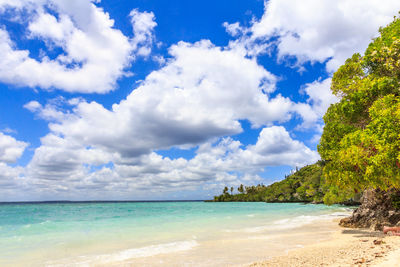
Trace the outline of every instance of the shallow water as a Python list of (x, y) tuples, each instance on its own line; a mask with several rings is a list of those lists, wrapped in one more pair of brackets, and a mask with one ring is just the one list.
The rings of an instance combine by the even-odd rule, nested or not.
[(66, 203), (38, 204), (14, 204), (0, 205), (0, 266), (77, 266), (108, 266), (113, 265), (155, 266), (159, 265), (172, 266), (209, 266), (241, 264), (254, 261), (304, 245), (308, 242), (326, 238), (329, 228), (319, 229), (317, 223), (304, 228), (305, 225), (322, 220), (330, 221), (334, 218), (346, 215), (350, 212), (343, 207), (293, 203), (248, 203), (162, 202), (127, 202), (123, 203)]

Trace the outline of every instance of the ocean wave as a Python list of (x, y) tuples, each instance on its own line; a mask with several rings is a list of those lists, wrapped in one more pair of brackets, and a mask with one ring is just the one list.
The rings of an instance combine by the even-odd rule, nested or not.
[[(78, 260), (73, 263), (73, 266), (91, 266), (94, 264), (103, 264), (120, 262), (135, 258), (155, 256), (155, 255), (172, 253), (190, 250), (199, 244), (194, 240), (189, 241), (182, 241), (160, 244), (147, 246), (145, 247), (128, 249), (109, 254), (105, 254), (93, 256), (80, 256)], [(59, 266), (65, 266), (65, 264), (60, 262), (53, 262), (45, 265), (54, 267)]]
[(316, 221), (327, 220), (332, 220), (333, 218), (337, 218), (350, 215), (350, 213), (340, 212), (334, 212), (334, 213), (319, 215), (303, 215), (291, 218), (279, 220), (274, 222), (272, 227), (274, 228), (272, 229), (291, 229), (303, 226), (312, 223)]
[(350, 211), (344, 210), (342, 211), (320, 215), (302, 215), (290, 218), (283, 219), (272, 222), (266, 225), (239, 229), (231, 230), (233, 229), (225, 229), (224, 232), (234, 232), (253, 233), (257, 233), (264, 232), (272, 230), (279, 230), (292, 229), (296, 228), (312, 223), (316, 221), (327, 220), (331, 220), (335, 218), (338, 218), (350, 215)]

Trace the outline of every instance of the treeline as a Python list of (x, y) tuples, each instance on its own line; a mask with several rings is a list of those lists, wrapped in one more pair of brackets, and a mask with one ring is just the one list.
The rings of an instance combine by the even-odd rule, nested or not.
[(246, 186), (240, 185), (237, 189), (238, 193), (234, 194), (234, 188), (225, 187), (221, 195), (215, 196), (212, 201), (217, 202), (231, 202), (235, 201), (250, 202), (305, 202), (322, 203), (326, 194), (329, 190), (329, 187), (322, 173), (324, 162), (320, 161), (314, 164), (306, 166), (288, 176), (283, 180), (267, 186), (260, 184), (256, 186)]

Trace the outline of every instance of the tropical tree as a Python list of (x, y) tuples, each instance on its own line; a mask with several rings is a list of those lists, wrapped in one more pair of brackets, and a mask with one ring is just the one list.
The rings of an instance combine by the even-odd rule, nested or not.
[(229, 190), (227, 186), (225, 186), (223, 190), (223, 193), (224, 195), (228, 193), (228, 189)]
[(238, 190), (237, 188), (238, 192), (243, 193), (244, 192), (244, 188), (242, 183), (238, 188)]
[(331, 88), (332, 92), (340, 98), (339, 102), (330, 106), (324, 117), (325, 125), (318, 149), (321, 156), (325, 161), (324, 173), (328, 182), (331, 186), (329, 194), (325, 195), (324, 202), (335, 202), (343, 198), (369, 188), (379, 188), (385, 190), (392, 188), (400, 188), (400, 21), (398, 18), (386, 27), (380, 29), (380, 36), (373, 40), (363, 55), (355, 54), (344, 63), (333, 76)]

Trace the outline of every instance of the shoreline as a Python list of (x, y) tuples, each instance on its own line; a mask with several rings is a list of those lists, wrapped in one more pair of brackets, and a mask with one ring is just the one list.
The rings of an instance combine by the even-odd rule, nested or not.
[[(276, 256), (265, 260), (252, 263), (245, 266), (252, 267), (268, 267), (273, 266), (282, 267), (291, 266), (296, 267), (332, 266), (374, 266), (378, 267), (391, 266), (397, 266), (400, 262), (400, 236), (395, 236), (385, 235), (380, 231), (375, 231), (368, 229), (344, 228), (337, 225), (337, 229), (333, 232), (327, 240), (317, 243), (313, 243), (300, 248), (293, 249), (289, 251), (284, 255)], [(338, 219), (333, 220), (338, 223)]]
[[(67, 265), (73, 261), (77, 264), (86, 264), (90, 266), (187, 266), (247, 266), (253, 262), (266, 260), (276, 255), (280, 255), (284, 256), (289, 251), (294, 251), (301, 247), (306, 247), (310, 244), (328, 241), (331, 239), (331, 234), (337, 230), (338, 226), (331, 216), (335, 216), (338, 221), (339, 214), (334, 214), (318, 215), (309, 222), (304, 224), (304, 220), (311, 219), (304, 215), (288, 219), (284, 219), (268, 225), (264, 226), (242, 228), (231, 231), (222, 231), (223, 235), (218, 238), (202, 239), (190, 242), (190, 247), (184, 247), (185, 249), (176, 249), (177, 243), (161, 244), (116, 251), (115, 253), (98, 254), (87, 257), (71, 258), (67, 258), (51, 262), (48, 264), (62, 266), (63, 264)], [(153, 254), (147, 249), (156, 250), (162, 250), (166, 248), (168, 251), (159, 251)], [(187, 241), (183, 242), (177, 242), (189, 245)], [(147, 255), (138, 255), (145, 253)]]
[[(65, 221), (61, 218), (57, 221), (52, 218), (40, 217), (42, 223), (32, 222), (20, 226), (20, 237), (43, 245), (34, 246), (29, 242), (25, 250), (15, 242), (13, 237), (1, 240), (5, 247), (21, 248), (21, 250), (4, 250), (0, 265), (5, 266), (41, 266), (45, 265), (60, 266), (74, 265), (79, 266), (179, 266), (248, 266), (254, 262), (263, 262), (281, 254), (281, 258), (299, 248), (332, 240), (332, 234), (340, 230), (337, 221), (350, 214), (349, 210), (342, 207), (329, 207), (312, 205), (282, 204), (235, 203), (220, 205), (211, 205), (200, 203), (189, 203), (170, 204), (152, 203), (109, 206), (101, 204), (103, 220), (95, 221), (80, 221), (81, 216), (77, 216), (73, 228), (69, 219)], [(98, 205), (76, 205), (72, 211), (85, 211), (85, 218), (89, 214), (98, 216)], [(136, 225), (131, 211), (144, 212), (148, 219)], [(62, 206), (43, 205), (39, 207), (46, 211), (63, 210)], [(23, 205), (23, 209), (33, 214), (33, 207)], [(170, 208), (169, 212), (159, 214), (161, 209)], [(115, 209), (123, 219), (115, 219)], [(35, 238), (43, 230), (43, 238)], [(49, 239), (48, 229), (54, 229)], [(179, 213), (179, 217), (170, 215)], [(235, 210), (234, 214), (228, 208)]]

